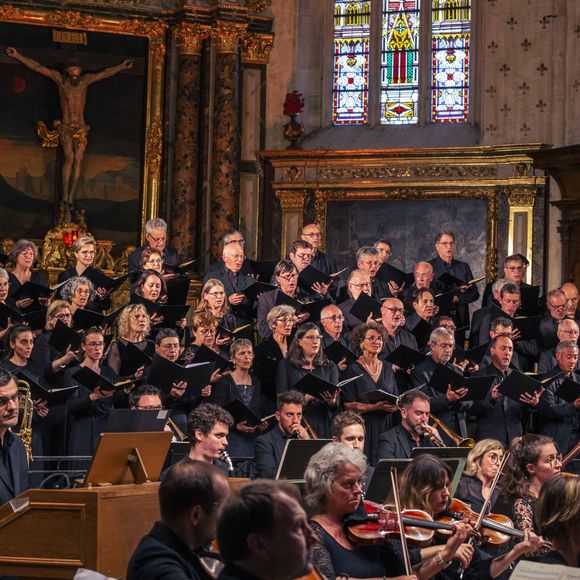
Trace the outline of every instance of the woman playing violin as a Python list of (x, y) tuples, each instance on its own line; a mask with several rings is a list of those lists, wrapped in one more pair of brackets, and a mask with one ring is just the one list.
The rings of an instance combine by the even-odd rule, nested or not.
[(539, 528), (544, 536), (551, 541), (554, 549), (541, 560), (542, 563), (559, 564), (574, 567), (579, 567), (580, 559), (580, 478), (573, 478), (557, 477), (550, 480), (543, 485), (536, 506), (536, 516)]
[[(466, 467), (462, 476), (454, 497), (469, 504), (474, 512), (480, 512), (485, 501), (490, 497), (491, 485), (501, 463), (504, 453), (503, 443), (493, 439), (483, 439), (476, 444), (468, 454)], [(493, 492), (490, 504), (491, 509), (501, 493), (501, 487), (497, 485)]]
[[(460, 564), (465, 568), (464, 579), (479, 579), (496, 578), (524, 553), (536, 551), (540, 546), (542, 541), (532, 532), (526, 532), (524, 539), (507, 553), (494, 559), (485, 554), (477, 545), (466, 543), (457, 544), (454, 540), (455, 536), (466, 538), (472, 530), (469, 524), (461, 523), (458, 532), (450, 538), (444, 546), (431, 546), (420, 551), (422, 558), (430, 557), (440, 568), (427, 577), (434, 577), (439, 580), (457, 578)], [(450, 498), (449, 487), (453, 474), (449, 466), (438, 458), (428, 455), (423, 455), (414, 459), (404, 471), (400, 479), (401, 501), (402, 507), (408, 509), (421, 509), (433, 516), (445, 510)]]
[[(392, 543), (388, 541), (381, 545), (362, 546), (352, 544), (347, 537), (343, 527), (345, 516), (356, 511), (362, 497), (362, 477), (367, 465), (364, 457), (361, 452), (340, 443), (330, 443), (312, 457), (305, 471), (306, 489), (306, 501), (315, 511), (311, 524), (319, 540), (312, 550), (312, 561), (322, 575), (331, 580), (345, 575), (352, 579), (384, 579), (388, 574), (392, 576), (403, 573), (402, 560), (392, 550)], [(400, 576), (399, 578), (418, 578), (415, 576)]]

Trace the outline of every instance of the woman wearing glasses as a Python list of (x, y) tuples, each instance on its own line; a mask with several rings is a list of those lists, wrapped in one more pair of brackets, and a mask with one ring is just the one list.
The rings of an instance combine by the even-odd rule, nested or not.
[(522, 437), (514, 439), (511, 449), (512, 453), (507, 463), (501, 482), (504, 496), (513, 506), (513, 518), (515, 526), (522, 531), (532, 531), (539, 534), (535, 518), (535, 506), (543, 485), (554, 477), (560, 476), (562, 466), (561, 462), (562, 457), (559, 453), (553, 440), (547, 436), (532, 434), (527, 434)]
[[(204, 312), (215, 318), (217, 325), (231, 331), (237, 327), (236, 319), (231, 310), (228, 303), (224, 286), (220, 280), (212, 278), (205, 282), (201, 291), (201, 298), (196, 313)], [(218, 337), (216, 341), (218, 345), (226, 344), (229, 340), (229, 337)]]
[[(280, 394), (294, 388), (301, 379), (308, 374), (313, 374), (327, 381), (333, 385), (337, 385), (339, 378), (338, 368), (334, 362), (327, 360), (322, 347), (322, 337), (317, 325), (313, 323), (305, 323), (298, 328), (288, 351), (288, 356), (279, 363), (276, 374), (276, 393)], [(340, 409), (338, 388), (322, 392), (320, 398), (316, 398), (309, 394), (305, 394), (304, 417), (318, 438), (331, 438), (331, 420)]]
[(86, 309), (90, 310), (89, 305), (94, 299), (96, 295), (92, 282), (87, 277), (73, 277), (68, 280), (61, 290), (62, 299), (70, 304), (70, 310), (73, 317), (77, 310)]
[[(504, 455), (504, 449), (502, 443), (493, 439), (482, 439), (469, 452), (467, 459), (466, 467), (456, 490), (455, 497), (471, 505), (472, 509), (479, 513), (484, 503), (489, 497), (491, 483), (496, 475)], [(495, 488), (490, 505), (490, 510), (502, 492), (499, 485)]]
[[(9, 295), (11, 296), (23, 285), (27, 282), (31, 282), (43, 286), (48, 287), (48, 282), (46, 277), (41, 271), (32, 271), (32, 267), (38, 259), (39, 254), (37, 246), (32, 242), (25, 239), (21, 239), (14, 244), (9, 254), (9, 259), (14, 265), (13, 271), (9, 273)], [(23, 311), (31, 311), (39, 309), (44, 303), (48, 302), (48, 298), (40, 298), (37, 304), (32, 298), (22, 298), (15, 301), (16, 307)]]
[[(258, 327), (258, 331), (262, 339), (266, 339), (272, 334), (272, 330), (267, 320), (268, 314), (275, 305), (288, 304), (293, 305), (298, 298), (298, 280), (299, 274), (297, 269), (293, 262), (289, 260), (282, 260), (276, 266), (274, 272), (275, 281), (278, 288), (274, 290), (261, 294), (258, 298), (257, 313)], [(299, 316), (297, 323), (299, 324), (307, 319), (310, 314), (306, 313)]]
[(260, 342), (255, 349), (254, 372), (261, 382), (261, 416), (266, 416), (272, 414), (276, 411), (276, 374), (279, 363), (287, 356), (291, 336), (294, 330), (296, 318), (294, 308), (288, 305), (280, 305), (272, 308), (267, 315), (267, 322), (271, 330), (271, 335)]
[[(93, 237), (86, 235), (80, 237), (73, 243), (71, 248), (75, 261), (75, 265), (60, 273), (57, 280), (59, 284), (75, 277), (81, 277), (90, 278), (92, 272), (101, 275), (105, 274), (101, 270), (94, 268), (93, 265), (95, 259), (97, 244)], [(104, 287), (97, 287), (94, 295), (85, 307), (90, 310), (101, 312), (110, 308), (111, 304), (108, 292)]]
[(68, 454), (73, 455), (93, 455), (99, 436), (103, 429), (114, 402), (113, 392), (101, 390), (99, 387), (91, 391), (73, 378), (74, 374), (82, 368), (88, 368), (108, 381), (114, 383), (117, 377), (111, 369), (103, 364), (104, 348), (104, 335), (100, 328), (92, 327), (84, 334), (80, 349), (81, 363), (65, 371), (64, 386), (78, 386), (77, 394), (69, 399), (68, 406), (70, 421), (70, 426), (68, 442)]
[(365, 423), (365, 454), (371, 465), (375, 465), (378, 459), (378, 439), (380, 434), (394, 427), (393, 417), (398, 411), (398, 407), (391, 401), (382, 401), (374, 403), (361, 402), (360, 398), (363, 394), (373, 391), (381, 390), (394, 396), (398, 396), (398, 390), (391, 364), (378, 358), (383, 348), (387, 335), (386, 331), (382, 325), (371, 322), (356, 327), (351, 334), (351, 341), (358, 349), (361, 354), (359, 358), (348, 366), (344, 374), (344, 378), (360, 377), (344, 386), (341, 396), (345, 409), (355, 411), (363, 416)]

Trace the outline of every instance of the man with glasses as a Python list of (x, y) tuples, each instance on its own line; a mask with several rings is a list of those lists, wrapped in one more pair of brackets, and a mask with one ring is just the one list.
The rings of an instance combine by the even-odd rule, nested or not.
[[(238, 230), (230, 229), (222, 236), (221, 241), (222, 250), (228, 246), (238, 246), (244, 254), (245, 250), (245, 238)], [(216, 273), (220, 268), (222, 262), (218, 261), (209, 265), (205, 272), (204, 279), (204, 283), (209, 279), (214, 278)], [(252, 274), (252, 270), (250, 261), (244, 255), (244, 259), (240, 271), (243, 274), (248, 275)]]
[[(503, 277), (515, 285), (519, 290), (523, 287), (529, 287), (531, 286), (522, 280), (525, 278), (527, 267), (524, 262), (521, 255), (517, 254), (508, 256), (504, 259), (503, 270)], [(486, 306), (490, 305), (494, 297), (492, 290), (492, 282), (489, 282), (485, 288), (481, 305)]]
[[(451, 360), (455, 345), (454, 333), (442, 326), (432, 331), (429, 338), (428, 346), (431, 352), (427, 359), (412, 369), (411, 382), (413, 388), (418, 388), (430, 397), (431, 412), (446, 425), (456, 432), (461, 434), (461, 438), (467, 438), (466, 416), (465, 414), (467, 407), (461, 400), (468, 392), (464, 387), (454, 390), (450, 384), (446, 385), (446, 392), (443, 394), (429, 384), (438, 365), (442, 365), (459, 375), (463, 374), (462, 368), (452, 364)], [(446, 445), (451, 446), (455, 445), (445, 434), (441, 434)]]
[(372, 285), (370, 274), (367, 271), (359, 269), (353, 269), (349, 275), (346, 284), (346, 290), (348, 298), (339, 304), (338, 306), (343, 315), (345, 330), (348, 332), (357, 325), (367, 322), (359, 319), (350, 313), (350, 310), (356, 301), (363, 292), (371, 297)]
[(348, 337), (344, 329), (344, 317), (342, 311), (335, 305), (331, 304), (321, 310), (320, 321), (322, 329), (322, 336), (323, 348), (325, 348), (335, 341), (340, 342), (343, 346), (348, 347)]
[[(557, 335), (559, 343), (566, 341), (572, 341), (576, 343), (580, 337), (580, 329), (577, 322), (569, 318), (564, 318), (558, 325)], [(538, 373), (542, 374), (546, 374), (552, 370), (557, 365), (556, 350), (557, 346), (550, 349), (541, 351), (540, 354), (538, 366)], [(577, 365), (575, 370), (580, 370), (580, 361)]]
[(382, 263), (379, 252), (376, 248), (369, 246), (363, 246), (357, 251), (356, 258), (356, 265), (357, 269), (365, 271), (369, 274), (371, 282), (371, 296), (378, 300), (391, 296), (391, 294), (386, 283), (382, 280), (376, 277), (376, 275)]
[(413, 313), (413, 305), (412, 307), (413, 298), (417, 290), (426, 289), (431, 291), (435, 297), (435, 295), (443, 291), (444, 287), (442, 283), (434, 279), (435, 277), (433, 267), (429, 262), (419, 262), (415, 264), (413, 271), (414, 283), (403, 291), (400, 296), (404, 303), (406, 313)]
[(548, 312), (541, 321), (540, 326), (540, 335), (539, 339), (540, 349), (545, 350), (554, 347), (558, 342), (557, 332), (559, 323), (566, 317), (567, 301), (565, 293), (559, 289), (549, 290), (546, 296), (546, 305)]
[(132, 392), (129, 398), (129, 405), (132, 410), (163, 410), (162, 397), (161, 391), (158, 387), (147, 384), (143, 384)]
[[(465, 262), (455, 259), (456, 241), (454, 232), (449, 231), (442, 231), (437, 234), (435, 244), (437, 255), (429, 261), (433, 268), (435, 279), (446, 273), (466, 282), (471, 281), (474, 277), (469, 265)], [(452, 314), (457, 326), (463, 330), (458, 332), (457, 339), (462, 345), (465, 338), (465, 329), (469, 327), (469, 304), (479, 299), (479, 292), (476, 284), (469, 285), (465, 284), (459, 287), (453, 296), (452, 305)], [(451, 290), (451, 286), (446, 286), (445, 291)]]
[(580, 313), (577, 309), (579, 300), (579, 292), (577, 286), (572, 282), (566, 282), (560, 288), (564, 293), (566, 297), (566, 317), (573, 319), (577, 322), (580, 321)]
[(128, 256), (128, 272), (141, 272), (141, 254), (147, 246), (159, 252), (163, 258), (163, 263), (171, 266), (175, 266), (179, 265), (181, 258), (175, 248), (167, 246), (167, 224), (162, 218), (154, 218), (146, 222), (145, 227), (145, 235), (146, 243), (139, 247)]
[(320, 250), (322, 239), (321, 231), (318, 225), (314, 223), (304, 225), (301, 235), (301, 239), (310, 243), (313, 249), (313, 256), (310, 265), (319, 270), (327, 274), (335, 273), (336, 269), (336, 264), (329, 256)]
[(28, 467), (25, 448), (21, 439), (10, 430), (18, 424), (19, 410), (19, 394), (16, 382), (8, 372), (0, 368), (0, 505), (3, 505), (24, 491), (28, 488)]
[[(541, 434), (552, 437), (556, 443), (558, 449), (565, 454), (579, 441), (580, 396), (571, 403), (561, 398), (556, 394), (563, 382), (567, 379), (579, 385), (578, 389), (580, 392), (580, 374), (576, 372), (578, 368), (579, 349), (576, 340), (563, 340), (557, 346), (555, 350), (557, 364), (546, 376), (553, 377), (552, 381), (546, 384), (540, 400)], [(569, 323), (576, 324), (571, 319)]]
[[(299, 240), (295, 240), (290, 246), (288, 254), (288, 258), (294, 265), (299, 275), (307, 266), (312, 265), (312, 261), (314, 256), (314, 247), (309, 241)], [(300, 299), (308, 301), (328, 297), (329, 285), (318, 282), (311, 286), (310, 291), (300, 290)]]

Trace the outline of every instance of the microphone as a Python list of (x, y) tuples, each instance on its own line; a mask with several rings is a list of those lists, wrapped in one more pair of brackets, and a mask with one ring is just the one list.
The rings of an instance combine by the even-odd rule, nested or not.
[(220, 458), (226, 464), (228, 471), (228, 475), (233, 477), (234, 473), (234, 467), (231, 458), (225, 449), (221, 451)]

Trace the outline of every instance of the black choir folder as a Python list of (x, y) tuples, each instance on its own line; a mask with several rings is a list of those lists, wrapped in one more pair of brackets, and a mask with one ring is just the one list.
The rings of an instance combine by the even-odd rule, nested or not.
[(341, 388), (345, 385), (361, 377), (362, 374), (341, 381), (336, 385), (311, 373), (307, 373), (293, 388), (317, 398), (321, 398), (322, 392), (327, 392), (331, 393), (336, 390)]
[(342, 344), (338, 341), (335, 341), (323, 349), (328, 359), (338, 364), (343, 360), (346, 359), (346, 362), (349, 363), (356, 361), (358, 357), (349, 349)]
[(381, 318), (381, 311), (382, 303), (374, 298), (362, 292), (352, 306), (349, 313), (363, 322), (366, 322), (371, 313), (373, 318)]
[(187, 383), (186, 392), (187, 397), (200, 397), (202, 389), (210, 383), (211, 376), (215, 368), (214, 363), (208, 362), (194, 363), (190, 365), (182, 366), (158, 355), (155, 355), (149, 371), (148, 382), (158, 387), (166, 394), (170, 393), (173, 385), (182, 382)]
[(400, 345), (385, 358), (390, 363), (404, 369), (408, 369), (421, 363), (427, 359), (427, 356), (419, 351), (405, 345)]
[(576, 399), (580, 398), (580, 385), (566, 377), (556, 392), (556, 395), (561, 398), (570, 403), (574, 403)]
[(508, 376), (500, 384), (498, 389), (501, 394), (519, 403), (522, 395), (526, 393), (532, 396), (538, 391), (542, 390), (545, 386), (541, 382), (516, 370), (512, 370)]

